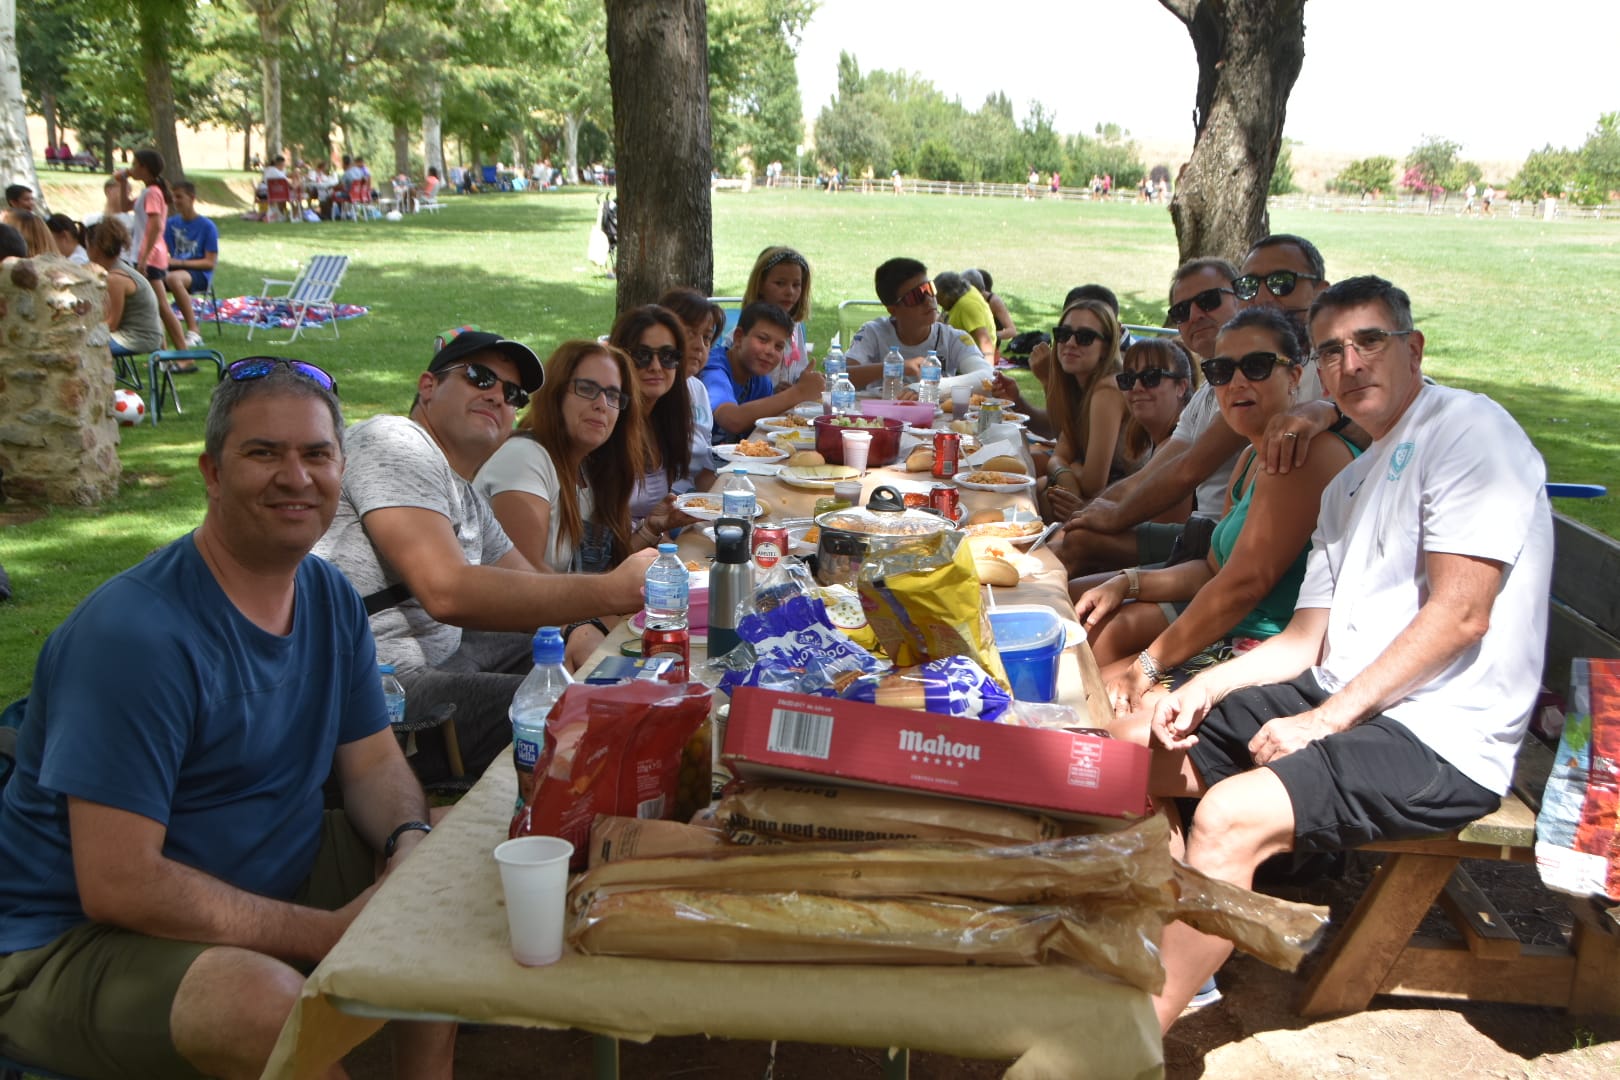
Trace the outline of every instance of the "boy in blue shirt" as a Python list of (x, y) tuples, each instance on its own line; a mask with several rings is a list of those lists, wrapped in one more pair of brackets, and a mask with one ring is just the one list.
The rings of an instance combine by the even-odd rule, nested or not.
[(781, 308), (766, 302), (755, 302), (742, 311), (729, 349), (712, 353), (700, 376), (708, 390), (715, 422), (714, 443), (733, 442), (747, 435), (761, 418), (784, 413), (803, 402), (819, 401), (826, 384), (821, 373), (810, 369), (794, 384), (776, 392), (770, 375), (781, 365), (793, 327), (792, 319)]
[(164, 283), (179, 305), (186, 328), (186, 345), (191, 348), (203, 347), (203, 340), (199, 334), (192, 293), (208, 292), (218, 258), (218, 232), (215, 222), (197, 213), (195, 185), (189, 181), (177, 181), (171, 188), (176, 214), (170, 216), (166, 224), (165, 240), (171, 255), (169, 272)]

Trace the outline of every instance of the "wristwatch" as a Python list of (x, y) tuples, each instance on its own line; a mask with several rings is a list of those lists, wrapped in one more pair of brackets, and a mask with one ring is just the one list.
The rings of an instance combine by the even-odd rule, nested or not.
[(384, 851), (385, 859), (391, 859), (395, 854), (398, 840), (407, 831), (419, 831), (423, 833), (430, 833), (433, 829), (428, 823), (417, 820), (411, 820), (403, 823), (396, 827), (386, 840)]
[(1165, 675), (1165, 671), (1158, 661), (1147, 651), (1144, 650), (1138, 654), (1137, 661), (1139, 667), (1153, 683), (1160, 683)]
[(1333, 433), (1341, 433), (1352, 421), (1335, 402), (1334, 404), (1335, 411), (1338, 415), (1337, 419), (1326, 431)]
[(1139, 598), (1140, 588), (1140, 577), (1139, 568), (1125, 568), (1123, 573), (1127, 580), (1128, 585), (1125, 598), (1133, 600)]

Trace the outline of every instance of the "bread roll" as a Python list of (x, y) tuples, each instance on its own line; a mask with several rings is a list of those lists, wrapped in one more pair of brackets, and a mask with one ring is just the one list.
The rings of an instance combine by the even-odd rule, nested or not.
[(975, 525), (1002, 522), (1006, 520), (1004, 512), (998, 509), (996, 510), (983, 510), (972, 513), (967, 519), (966, 525)]
[(931, 471), (935, 462), (935, 455), (932, 447), (918, 446), (908, 456), (905, 466), (907, 471), (914, 472), (920, 472)]
[(999, 455), (990, 459), (978, 468), (988, 471), (995, 471), (1028, 475), (1029, 471), (1021, 458), (1010, 455)]
[(981, 583), (999, 587), (1011, 587), (1019, 584), (1020, 576), (1016, 568), (1004, 559), (989, 557), (976, 557), (974, 561), (975, 568)]
[(973, 421), (963, 420), (954, 420), (949, 424), (949, 429), (960, 434), (968, 435), (972, 435), (976, 434), (976, 425)]
[(813, 450), (804, 450), (793, 453), (786, 463), (790, 466), (800, 467), (823, 466), (828, 464), (822, 454)]

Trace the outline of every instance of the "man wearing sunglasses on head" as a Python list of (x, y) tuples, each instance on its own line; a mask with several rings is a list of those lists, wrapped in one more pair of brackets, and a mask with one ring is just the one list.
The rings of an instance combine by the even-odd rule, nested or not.
[(729, 349), (713, 351), (700, 376), (708, 392), (714, 419), (714, 442), (733, 442), (747, 435), (760, 419), (785, 413), (799, 404), (819, 402), (826, 383), (823, 375), (813, 369), (806, 370), (795, 383), (776, 391), (771, 375), (781, 366), (794, 328), (791, 317), (778, 306), (761, 300), (742, 309)]
[(905, 369), (907, 380), (919, 379), (921, 363), (929, 351), (936, 351), (942, 367), (941, 398), (947, 397), (951, 386), (964, 381), (976, 386), (993, 375), (993, 366), (965, 332), (937, 321), (938, 310), (934, 287), (925, 265), (914, 259), (899, 257), (881, 264), (873, 275), (878, 298), (888, 310), (889, 316), (868, 321), (855, 333), (846, 352), (849, 378), (858, 389), (882, 380), (883, 359), (890, 349), (898, 347), (906, 362)]
[[(71, 1076), (258, 1076), (299, 996), (305, 973), (323, 958), (363, 907), (378, 873), (391, 871), (429, 831), (427, 802), (391, 731), (362, 599), (337, 570), (309, 553), (335, 514), (344, 467), (342, 416), (331, 375), (312, 365), (276, 358), (247, 358), (229, 366), (210, 403), (200, 459), (207, 500), (202, 525), (96, 589), (41, 648), (17, 743), (16, 768), (0, 797), (0, 1045), (7, 1057)], [(455, 1031), (449, 1024), (402, 1024), (394, 1034), (401, 1075), (450, 1077)], [(322, 813), (322, 788), (330, 773), (341, 786), (344, 810)], [(138, 679), (110, 658), (151, 657)]]
[[(1540, 685), (1554, 541), (1542, 458), (1510, 414), (1482, 395), (1425, 383), (1421, 373), (1425, 336), (1414, 327), (1408, 295), (1384, 279), (1358, 276), (1319, 294), (1309, 313), (1310, 342), (1323, 379), (1337, 402), (1375, 441), (1325, 488), (1302, 586), (1287, 628), (1253, 650), (1206, 671), (1158, 702), (1153, 715), (1155, 796), (1202, 798), (1186, 844), (1187, 862), (1213, 877), (1248, 887), (1261, 860), (1285, 851), (1322, 852), (1448, 832), (1499, 808)], [(1172, 1025), (1195, 990), (1229, 955), (1231, 946), (1175, 923), (1162, 936), (1166, 983), (1154, 1004), (1163, 1029)]]
[[(539, 573), (514, 547), (471, 480), (512, 432), (516, 414), (545, 379), (542, 364), (529, 347), (470, 326), (443, 335), (426, 371), (419, 376), (409, 416), (383, 415), (361, 422), (347, 432), (348, 463), (336, 517), (315, 550), (345, 572), (365, 599), (380, 661), (391, 664), (406, 692), (408, 722), (424, 721), (441, 705), (453, 704), (456, 737), (467, 774), (478, 775), (511, 741), (507, 709), (531, 663), (533, 629), (639, 610), (645, 570), (655, 551), (637, 552), (606, 574), (578, 576)], [(418, 730), (412, 767), (429, 784), (450, 776), (447, 746), (440, 728)]]

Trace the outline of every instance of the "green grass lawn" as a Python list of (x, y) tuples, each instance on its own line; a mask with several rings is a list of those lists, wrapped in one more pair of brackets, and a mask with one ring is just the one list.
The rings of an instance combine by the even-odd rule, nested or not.
[[(370, 315), (287, 347), (271, 343), (284, 336), (226, 326), (220, 348), (229, 361), (259, 352), (291, 353), (334, 371), (350, 420), (405, 408), (439, 330), (472, 322), (531, 343), (544, 355), (562, 339), (606, 333), (614, 310), (614, 283), (588, 266), (584, 252), (596, 204), (592, 193), (497, 195), (447, 199), (447, 210), (398, 223), (264, 224), (235, 220), (242, 173), (197, 175), (204, 199), (216, 203), (224, 252), (216, 290), (222, 298), (255, 292), (261, 276), (288, 277), (313, 253), (347, 253), (354, 259), (339, 299), (370, 307)], [(1620, 227), (1610, 224), (1348, 215), (1298, 211), (1279, 215), (1272, 225), (1311, 237), (1326, 255), (1330, 277), (1377, 272), (1408, 288), (1428, 344), (1427, 370), (1439, 380), (1488, 393), (1514, 412), (1546, 457), (1552, 478), (1615, 485), (1620, 394), (1611, 342), (1620, 338)], [(871, 271), (889, 255), (909, 253), (936, 270), (987, 267), (1022, 328), (1049, 326), (1068, 287), (1093, 280), (1116, 289), (1128, 322), (1159, 324), (1177, 247), (1167, 213), (1157, 207), (1013, 200), (809, 194), (758, 190), (715, 196), (716, 292), (739, 294), (756, 253), (767, 244), (790, 242), (805, 253), (814, 270), (811, 339), (822, 349), (834, 331), (839, 300), (872, 297)], [(124, 482), (118, 499), (94, 510), (49, 509), (36, 519), (0, 514), (0, 559), (12, 576), (16, 596), (0, 607), (0, 703), (25, 693), (42, 639), (93, 586), (199, 522), (203, 489), (194, 463), (201, 448), (206, 376), (180, 379), (185, 414), (124, 433)], [(100, 177), (42, 173), (53, 207), (81, 214), (100, 205)], [(1612, 535), (1620, 535), (1620, 502), (1614, 495), (1559, 508)], [(153, 657), (116, 658), (134, 674)]]

